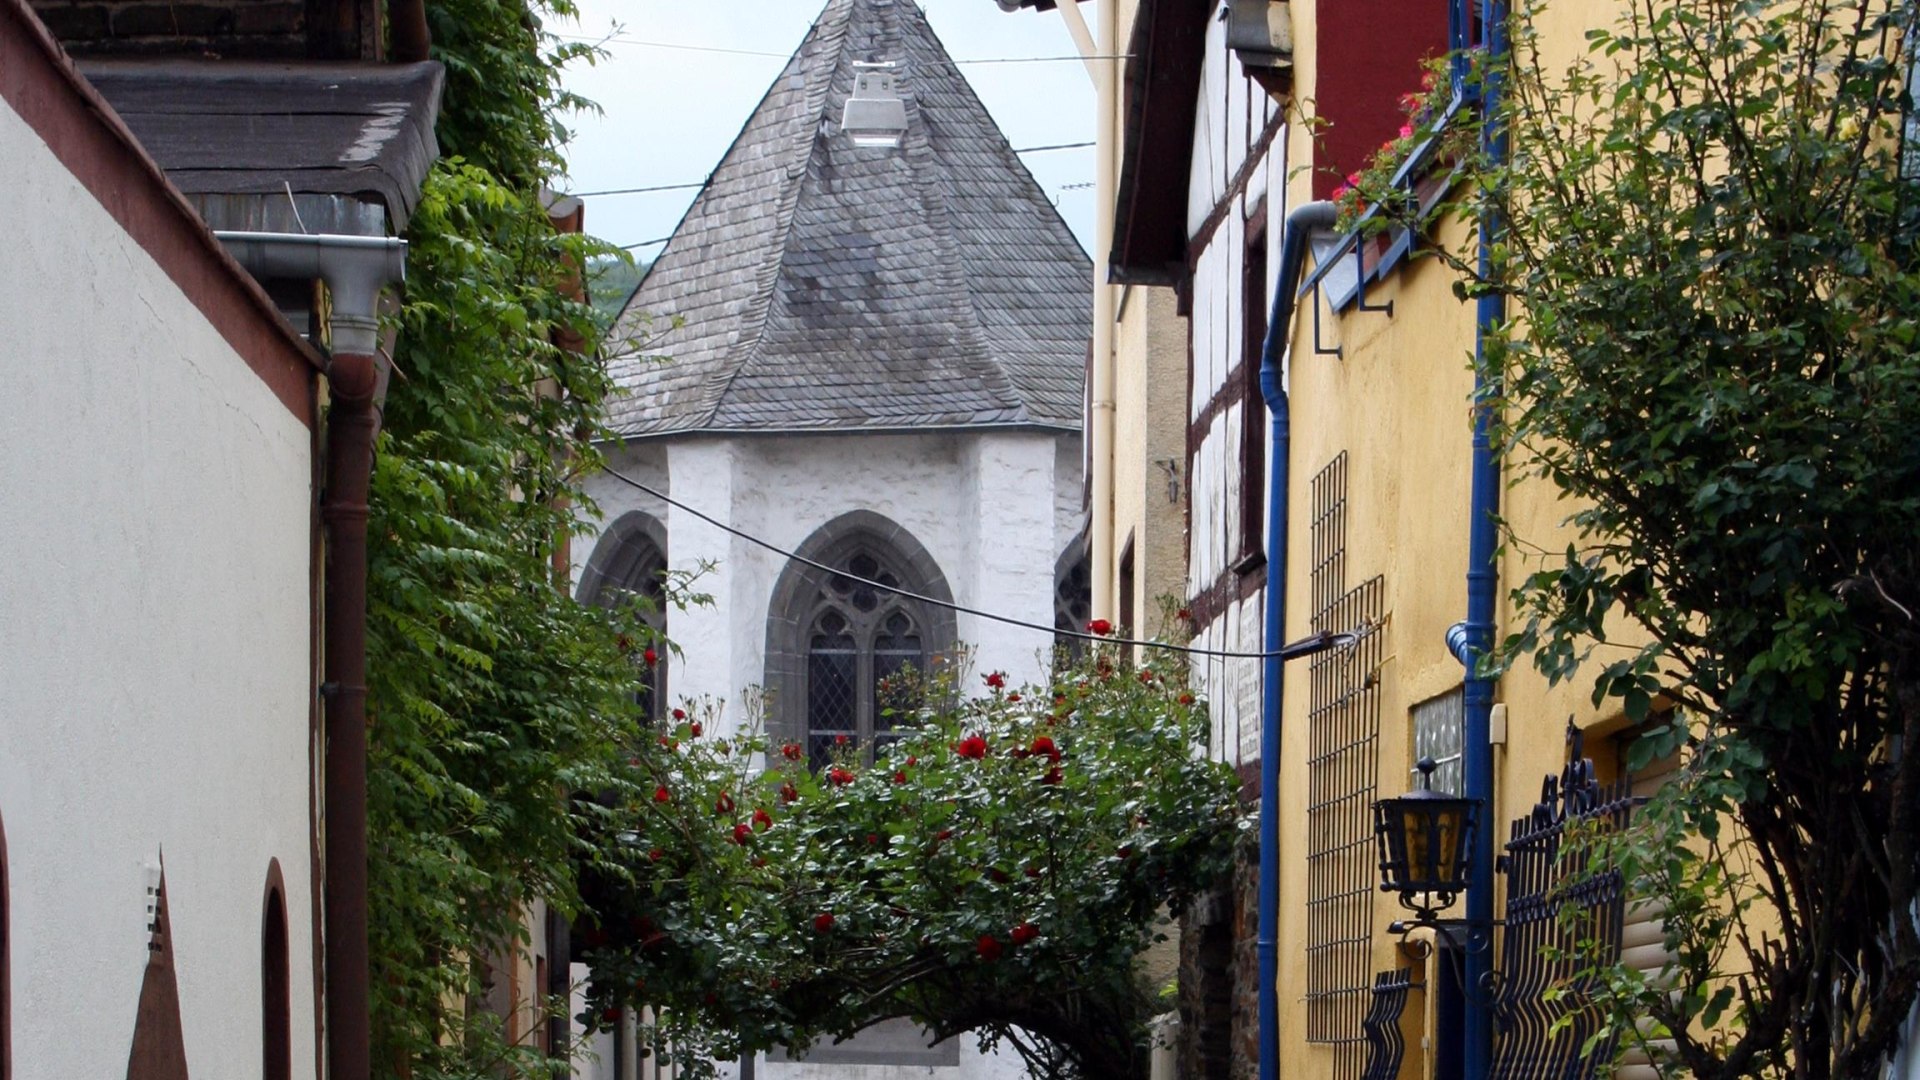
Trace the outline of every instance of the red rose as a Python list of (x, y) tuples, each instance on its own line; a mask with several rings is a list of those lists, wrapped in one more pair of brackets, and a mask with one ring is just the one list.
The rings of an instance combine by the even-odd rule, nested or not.
[(1131, 846), (1122, 846), (1116, 849), (1115, 857), (1124, 860), (1130, 859), (1133, 853)]
[(792, 743), (788, 743), (783, 745), (781, 750), (783, 757), (788, 760), (797, 761), (801, 759), (803, 755), (803, 748), (798, 744)]
[(669, 802), (671, 798), (670, 793), (666, 786), (662, 785), (657, 787), (653, 797), (653, 802), (663, 804)]
[(1039, 936), (1038, 928), (1030, 922), (1024, 921), (1010, 930), (1010, 938), (1013, 944), (1017, 946), (1027, 944)]
[(996, 671), (986, 674), (984, 678), (985, 683), (989, 688), (998, 689), (1004, 688), (1006, 684), (1006, 676), (1004, 672)]
[(835, 918), (831, 912), (822, 912), (814, 917), (813, 926), (817, 933), (826, 933), (832, 930), (835, 923)]
[(878, 834), (874, 833), (868, 833), (866, 836), (866, 841), (869, 846), (880, 844), (880, 838)]
[(831, 783), (844, 786), (855, 781), (855, 774), (837, 766), (829, 770), (828, 777)]
[(1036, 866), (1030, 865), (1025, 868), (1025, 875), (1030, 878), (1037, 878), (1041, 876), (1041, 870)]
[(609, 1023), (615, 1023), (619, 1021), (621, 1016), (621, 1010), (619, 1006), (615, 1005), (610, 1005), (605, 1007), (602, 1013), (602, 1019)]
[(658, 655), (655, 649), (649, 647), (644, 650), (643, 655), (644, 662), (650, 667), (656, 665), (658, 661)]
[(835, 746), (846, 746), (849, 742), (848, 736), (844, 734), (835, 735)]
[(1041, 782), (1048, 785), (1056, 785), (1061, 783), (1063, 776), (1062, 771), (1058, 766), (1054, 766), (1042, 777)]
[(772, 823), (772, 819), (769, 813), (763, 808), (756, 808), (752, 816), (752, 823), (756, 829), (764, 830), (770, 827)]
[[(690, 725), (689, 732), (691, 737), (698, 738), (703, 735), (703, 726), (699, 721), (695, 721)], [(722, 752), (726, 751), (727, 747), (723, 744), (720, 748)]]
[(685, 710), (681, 708), (674, 708), (671, 713), (672, 718), (677, 721), (684, 721), (687, 717)]
[(752, 831), (751, 826), (745, 823), (736, 823), (733, 827), (732, 839), (735, 843), (745, 845), (750, 838)]
[(1183, 607), (1176, 612), (1176, 618), (1183, 621), (1191, 621), (1192, 615), (1190, 609)]
[(1181, 705), (1191, 705), (1195, 703), (1195, 698), (1192, 693), (1188, 692), (1181, 694), (1178, 700)]
[(906, 760), (906, 766), (912, 767), (917, 765), (917, 757), (910, 754)]
[(938, 841), (946, 841), (951, 839), (953, 835), (952, 830), (948, 829), (942, 829), (936, 835), (935, 839)]
[(1046, 755), (1053, 761), (1057, 763), (1061, 756), (1052, 737), (1041, 735), (1034, 739), (1031, 746), (1031, 752), (1036, 755)]
[(1154, 673), (1149, 669), (1143, 669), (1140, 673), (1140, 681), (1144, 684), (1151, 684), (1154, 680)]
[(996, 867), (989, 870), (989, 876), (995, 883), (1006, 884), (1011, 878), (1002, 870)]
[(780, 797), (783, 803), (791, 803), (797, 800), (800, 795), (794, 785), (790, 783), (785, 783), (780, 789)]
[(998, 960), (1002, 955), (1003, 947), (997, 938), (990, 934), (980, 936), (976, 943), (976, 952), (981, 959), (989, 962)]
[(966, 737), (954, 746), (955, 752), (960, 756), (976, 760), (984, 759), (987, 754), (987, 743), (982, 736), (975, 734)]
[(650, 850), (649, 855), (649, 861), (658, 863), (664, 856), (664, 851), (657, 847)]
[(1007, 696), (1007, 701), (1011, 703), (1018, 703), (1021, 699), (1021, 695), (1018, 693), (1012, 693)]
[(896, 771), (893, 775), (893, 782), (896, 784), (905, 784), (908, 779), (907, 774), (903, 771)]
[(1112, 623), (1105, 619), (1092, 619), (1087, 625), (1088, 632), (1100, 636), (1106, 636), (1111, 634), (1114, 628)]
[(716, 814), (725, 815), (732, 813), (735, 808), (735, 803), (729, 793), (722, 792), (715, 805)]

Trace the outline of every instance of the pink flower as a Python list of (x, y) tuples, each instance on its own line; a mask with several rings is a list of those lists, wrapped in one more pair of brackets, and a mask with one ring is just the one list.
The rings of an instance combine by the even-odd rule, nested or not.
[(1404, 139), (1412, 138), (1414, 134), (1414, 128), (1410, 125), (1403, 125), (1399, 130), (1399, 138)]

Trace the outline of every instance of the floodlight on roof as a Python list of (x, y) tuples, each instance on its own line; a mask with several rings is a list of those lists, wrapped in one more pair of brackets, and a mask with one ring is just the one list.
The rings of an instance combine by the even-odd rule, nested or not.
[(906, 105), (897, 91), (898, 64), (894, 62), (855, 62), (855, 88), (844, 109), (841, 128), (855, 147), (897, 149), (902, 143), (907, 127)]

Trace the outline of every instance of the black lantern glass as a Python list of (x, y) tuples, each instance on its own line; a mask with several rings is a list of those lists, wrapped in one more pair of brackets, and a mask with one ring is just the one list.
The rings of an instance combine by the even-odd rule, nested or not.
[(1467, 887), (1470, 855), (1478, 808), (1478, 801), (1432, 791), (1431, 784), (1436, 762), (1425, 757), (1416, 764), (1422, 775), (1422, 787), (1399, 797), (1379, 800), (1374, 805), (1383, 891), (1397, 893), (1403, 906), (1427, 918), (1447, 906)]

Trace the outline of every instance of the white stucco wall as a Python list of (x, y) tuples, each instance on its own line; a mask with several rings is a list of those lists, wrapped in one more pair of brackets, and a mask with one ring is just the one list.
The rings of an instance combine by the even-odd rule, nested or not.
[[(1077, 534), (1081, 484), (1076, 437), (995, 431), (914, 435), (835, 435), (725, 438), (695, 437), (616, 448), (608, 464), (700, 510), (786, 550), (795, 550), (822, 526), (855, 509), (876, 512), (908, 529), (939, 565), (957, 602), (1051, 627), (1055, 565), (1065, 545)], [(718, 566), (695, 585), (714, 599), (712, 605), (670, 614), (669, 634), (685, 653), (669, 676), (673, 696), (739, 701), (742, 689), (764, 683), (767, 608), (785, 559), (602, 474), (586, 486), (602, 512), (601, 528), (633, 509), (649, 513), (667, 525), (670, 566), (691, 571), (707, 560)], [(1052, 636), (962, 614), (957, 619), (959, 638), (977, 649), (977, 670), (1002, 669), (1023, 680), (1040, 678)], [(573, 545), (576, 582), (599, 538), (588, 534)]]
[(308, 821), (310, 435), (146, 253), (133, 242), (14, 112), (0, 104), (0, 219), (10, 224), (0, 255), (0, 332), (7, 339), (7, 390), (0, 395), (0, 815), (6, 834), (11, 905), (12, 1063), (16, 1080), (124, 1076), (147, 952), (143, 868), (164, 858), (186, 1051), (195, 1077), (259, 1076), (262, 903), (270, 858), (278, 858), (288, 890), (294, 1075), (313, 1076), (314, 1024)]

